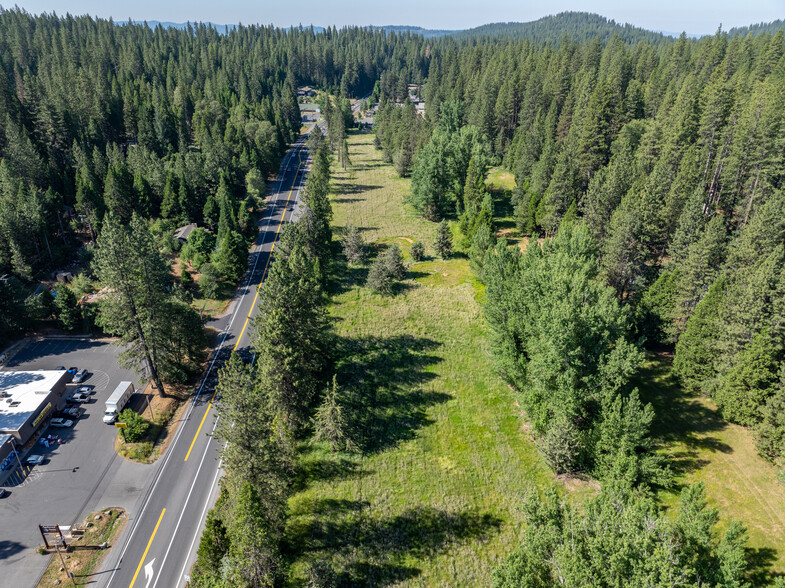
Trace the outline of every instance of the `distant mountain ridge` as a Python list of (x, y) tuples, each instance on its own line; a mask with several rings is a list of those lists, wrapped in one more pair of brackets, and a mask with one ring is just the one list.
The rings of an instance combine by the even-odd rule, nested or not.
[(392, 25), (376, 26), (372, 25), (372, 28), (384, 30), (389, 33), (392, 32), (399, 34), (411, 33), (420, 35), (427, 39), (428, 38), (436, 38), (445, 36), (454, 35), (462, 31), (456, 30), (426, 29), (418, 26), (398, 25)]
[(775, 34), (780, 30), (785, 29), (785, 20), (780, 19), (769, 23), (761, 23), (753, 24), (743, 27), (739, 27), (731, 28), (728, 32), (728, 36), (745, 36), (750, 33), (755, 34), (761, 34), (766, 33)]
[(628, 24), (619, 24), (598, 14), (582, 12), (564, 12), (544, 17), (534, 21), (522, 23), (518, 22), (492, 23), (459, 32), (452, 36), (456, 38), (483, 37), (504, 37), (529, 40), (533, 42), (542, 43), (549, 41), (557, 41), (566, 34), (573, 40), (582, 41), (597, 37), (605, 41), (616, 35), (628, 42), (646, 41), (655, 42), (661, 41), (666, 37), (662, 33), (648, 30)]
[[(613, 20), (594, 13), (568, 11), (527, 22), (507, 22), (491, 23), (464, 30), (431, 29), (410, 25), (369, 25), (371, 29), (382, 30), (388, 33), (405, 34), (409, 33), (420, 35), (426, 39), (450, 36), (457, 39), (486, 38), (512, 38), (531, 41), (536, 43), (557, 42), (565, 35), (576, 41), (583, 41), (598, 37), (605, 42), (615, 35), (627, 42), (647, 41), (654, 43), (678, 36), (682, 33), (649, 30), (626, 23), (620, 24)], [(759, 23), (730, 29), (726, 33), (731, 36), (768, 33), (773, 34), (785, 27), (785, 20), (777, 20), (769, 23)], [(160, 25), (165, 28), (185, 29), (190, 24), (194, 26), (201, 24), (213, 27), (220, 33), (236, 29), (238, 24), (195, 23), (147, 20), (149, 21), (131, 21), (137, 25), (146, 24), (152, 28)], [(709, 33), (698, 34), (686, 33), (687, 38), (699, 38)], [(312, 26), (316, 33), (322, 33), (326, 27)], [(298, 25), (310, 29), (311, 25)], [(117, 22), (119, 26), (128, 22)], [(295, 25), (286, 28), (299, 28)]]

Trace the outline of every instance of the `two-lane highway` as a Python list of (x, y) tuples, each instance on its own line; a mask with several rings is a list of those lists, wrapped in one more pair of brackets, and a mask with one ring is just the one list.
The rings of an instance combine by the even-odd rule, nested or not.
[(219, 342), (206, 375), (183, 417), (176, 435), (163, 458), (155, 465), (156, 469), (148, 487), (131, 513), (129, 524), (103, 565), (102, 572), (94, 577), (99, 585), (115, 587), (172, 588), (183, 586), (192, 563), (207, 510), (215, 502), (218, 479), (221, 473), (218, 444), (211, 435), (218, 421), (213, 405), (218, 369), (234, 350), (242, 351), (249, 346), (249, 326), (255, 312), (260, 287), (268, 270), (277, 238), (284, 223), (291, 219), (304, 181), (304, 170), (308, 161), (305, 139), (301, 138), (289, 151), (280, 168), (279, 176), (259, 224), (260, 231), (249, 258), (249, 268), (225, 317), (212, 325), (220, 330)]

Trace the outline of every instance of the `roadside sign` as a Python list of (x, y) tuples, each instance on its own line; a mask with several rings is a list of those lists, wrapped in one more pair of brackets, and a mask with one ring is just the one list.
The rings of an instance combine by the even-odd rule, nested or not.
[(122, 429), (127, 428), (127, 423), (123, 422), (116, 422), (115, 425), (115, 427)]

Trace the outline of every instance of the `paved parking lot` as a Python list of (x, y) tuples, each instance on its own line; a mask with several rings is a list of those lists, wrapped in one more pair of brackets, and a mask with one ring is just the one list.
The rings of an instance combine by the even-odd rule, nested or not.
[(46, 448), (37, 443), (27, 454), (43, 454), (46, 460), (23, 475), (17, 470), (2, 484), (11, 494), (0, 500), (0, 568), (3, 574), (0, 584), (11, 586), (33, 586), (45, 563), (45, 559), (32, 551), (42, 542), (37, 527), (38, 523), (68, 525), (78, 521), (84, 510), (99, 500), (106, 487), (106, 479), (114, 474), (124, 460), (116, 455), (113, 448), (116, 429), (102, 422), (105, 401), (120, 381), (129, 380), (137, 384), (139, 379), (133, 372), (118, 366), (119, 347), (106, 340), (47, 339), (28, 343), (4, 366), (4, 370), (22, 370), (53, 369), (58, 366), (86, 368), (90, 375), (80, 384), (70, 384), (68, 394), (81, 384), (95, 387), (90, 403), (82, 404), (85, 412), (72, 428), (50, 428), (43, 433), (57, 435), (61, 440)]

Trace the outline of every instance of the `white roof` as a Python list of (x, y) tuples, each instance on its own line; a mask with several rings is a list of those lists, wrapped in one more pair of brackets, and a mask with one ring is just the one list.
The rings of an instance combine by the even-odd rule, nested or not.
[(57, 383), (66, 376), (66, 370), (54, 370), (42, 371), (0, 371), (0, 396), (6, 395), (0, 399), (0, 432), (9, 432), (18, 430), (41, 406)]

